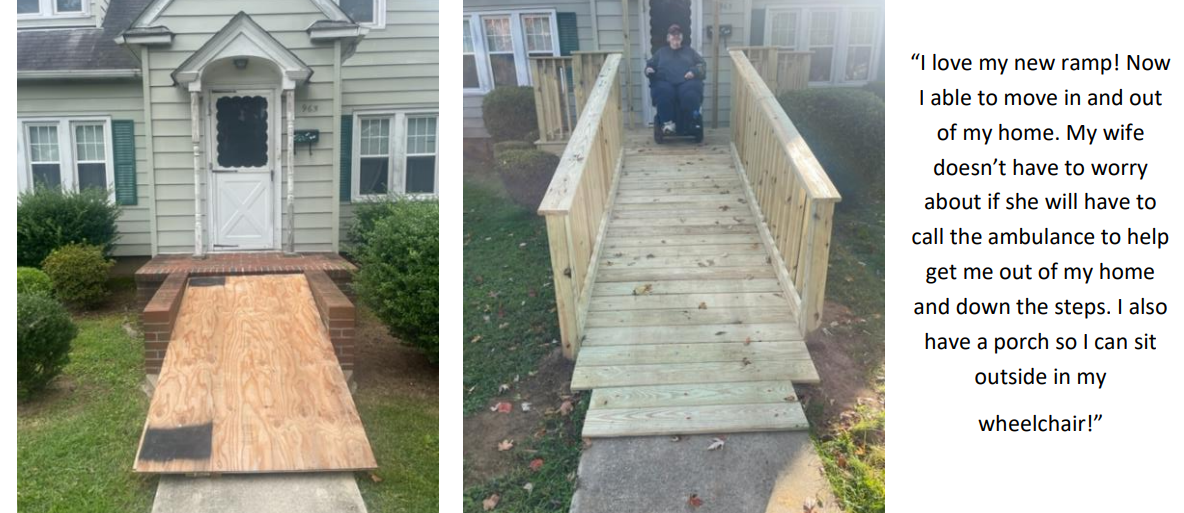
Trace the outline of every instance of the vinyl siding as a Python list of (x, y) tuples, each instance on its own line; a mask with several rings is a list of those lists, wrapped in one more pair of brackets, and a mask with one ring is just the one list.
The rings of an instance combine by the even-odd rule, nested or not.
[(142, 90), (140, 82), (130, 81), (114, 82), (78, 83), (60, 82), (17, 82), (17, 118), (38, 117), (108, 116), (113, 120), (132, 120), (135, 124), (135, 133), (137, 165), (137, 205), (122, 206), (123, 212), (116, 224), (120, 234), (114, 252), (118, 256), (151, 255), (150, 218), (147, 166), (147, 159)]
[[(332, 43), (312, 43), (304, 29), (325, 16), (313, 3), (307, 1), (225, 0), (176, 0), (161, 16), (157, 24), (169, 27), (176, 35), (172, 46), (151, 49), (148, 77), (153, 117), (156, 208), (159, 253), (189, 253), (193, 251), (194, 207), (193, 164), (190, 116), (190, 98), (187, 90), (173, 85), (170, 74), (221, 29), (240, 11), (248, 13), (252, 19), (314, 70), (311, 81), (297, 88), (295, 129), (320, 129), (320, 141), (310, 149), (306, 144), (297, 148), (295, 159), (296, 250), (302, 252), (334, 251), (335, 247), (332, 232), (336, 214), (333, 163), (337, 153), (333, 145), (333, 135), (337, 129), (333, 114), (335, 52)], [(287, 183), (278, 176), (286, 176), (286, 164), (287, 118), (280, 118), (281, 155), (274, 156), (277, 174), (272, 186), (280, 188), (281, 217), (277, 220), (282, 228), (280, 244), (287, 240), (287, 213), (283, 211)], [(203, 218), (203, 240), (209, 245), (210, 218)], [(271, 113), (282, 112), (283, 98), (277, 94)], [(203, 163), (208, 151), (207, 144), (202, 144)], [(202, 185), (207, 186), (207, 173), (203, 172)], [(206, 199), (203, 195), (202, 206), (206, 212)]]
[[(431, 0), (387, 0), (387, 15), (385, 29), (372, 30), (359, 44), (354, 55), (344, 62), (342, 68), (342, 89), (343, 115), (350, 115), (357, 111), (399, 109), (437, 109), (439, 104), (439, 2)], [(353, 208), (349, 202), (340, 203), (339, 237), (342, 242), (346, 240), (349, 227), (353, 221)], [(333, 198), (341, 200), (337, 191), (330, 191)], [(443, 141), (438, 141), (438, 151), (444, 151)]]

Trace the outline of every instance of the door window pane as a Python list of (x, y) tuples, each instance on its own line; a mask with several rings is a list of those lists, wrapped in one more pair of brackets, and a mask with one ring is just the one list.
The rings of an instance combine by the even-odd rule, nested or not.
[(82, 0), (56, 0), (56, 8), (57, 12), (82, 12)]
[(374, 0), (340, 0), (340, 7), (354, 21), (360, 23), (374, 22), (374, 10), (375, 4)]
[(771, 36), (770, 44), (774, 46), (783, 46), (792, 48), (796, 47), (797, 12), (779, 12), (774, 14), (772, 19)]
[(238, 167), (262, 167), (268, 164), (268, 99), (261, 96), (220, 97), (216, 103), (217, 161), (220, 166), (225, 168)]
[(18, 14), (34, 14), (39, 13), (40, 6), (39, 5), (39, 0), (17, 0), (17, 10)]

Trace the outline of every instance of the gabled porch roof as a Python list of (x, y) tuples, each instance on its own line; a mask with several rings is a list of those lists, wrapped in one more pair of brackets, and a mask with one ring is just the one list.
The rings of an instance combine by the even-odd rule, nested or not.
[(220, 60), (231, 58), (251, 57), (264, 59), (275, 64), (281, 72), (283, 89), (290, 90), (305, 82), (311, 77), (313, 70), (297, 56), (256, 23), (244, 12), (240, 12), (216, 34), (177, 68), (171, 75), (178, 85), (187, 85), (191, 91), (200, 91), (203, 72), (207, 65)]

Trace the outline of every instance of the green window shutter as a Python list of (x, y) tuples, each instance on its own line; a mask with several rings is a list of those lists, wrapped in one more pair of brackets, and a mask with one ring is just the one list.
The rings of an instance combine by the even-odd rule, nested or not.
[(762, 46), (764, 41), (764, 33), (766, 10), (764, 9), (755, 9), (752, 11), (750, 31), (751, 32), (750, 45), (755, 46)]
[(341, 120), (340, 182), (340, 200), (343, 202), (350, 202), (352, 186), (351, 178), (352, 156), (352, 137), (353, 119), (352, 115), (342, 115)]
[(574, 51), (579, 50), (579, 39), (576, 13), (568, 12), (561, 12), (556, 14), (560, 49), (561, 56), (569, 56)]
[(114, 174), (116, 202), (120, 205), (136, 205), (138, 201), (137, 194), (135, 142), (134, 122), (130, 120), (113, 120), (111, 123), (113, 152)]

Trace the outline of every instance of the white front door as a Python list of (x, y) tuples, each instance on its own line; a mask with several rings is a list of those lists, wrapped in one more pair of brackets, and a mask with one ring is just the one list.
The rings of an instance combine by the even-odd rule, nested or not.
[(275, 217), (274, 180), (276, 165), (275, 141), (278, 124), (274, 118), (279, 109), (273, 91), (247, 90), (217, 91), (210, 97), (209, 114), (210, 167), (211, 173), (210, 184), (212, 251), (227, 251), (269, 250), (275, 248)]

